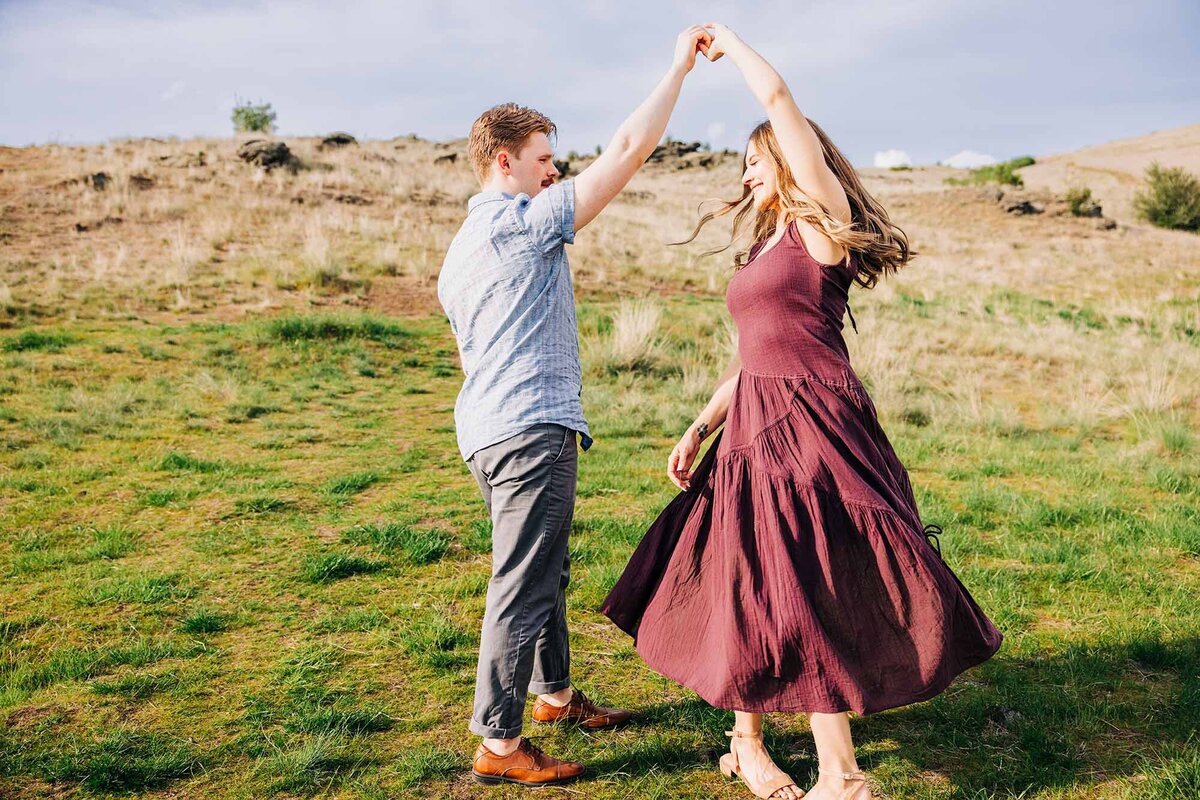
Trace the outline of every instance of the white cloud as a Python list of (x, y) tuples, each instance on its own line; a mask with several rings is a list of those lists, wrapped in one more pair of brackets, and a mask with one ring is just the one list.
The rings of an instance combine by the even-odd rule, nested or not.
[(169, 101), (179, 96), (184, 90), (186, 86), (185, 82), (181, 80), (176, 80), (161, 94), (160, 99), (163, 101)]
[(911, 166), (912, 162), (908, 153), (902, 150), (894, 149), (890, 149), (885, 151), (876, 151), (874, 158), (874, 166), (878, 168), (889, 168), (903, 166)]
[(939, 162), (942, 165), (956, 168), (967, 169), (977, 168), (997, 163), (997, 159), (990, 155), (983, 154), (970, 150), (963, 150), (958, 153), (950, 157)]

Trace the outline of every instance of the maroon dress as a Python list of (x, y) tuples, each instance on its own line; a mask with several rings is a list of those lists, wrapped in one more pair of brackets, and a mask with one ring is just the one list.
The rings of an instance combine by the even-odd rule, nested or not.
[(651, 668), (693, 690), (715, 707), (753, 712), (873, 712), (925, 700), (941, 692), (961, 672), (996, 653), (1003, 639), (926, 537), (908, 477), (879, 424), (874, 406), (850, 364), (841, 325), (856, 262), (825, 266), (811, 257), (792, 223), (777, 244), (745, 265), (730, 281), (726, 302), (738, 328), (742, 366), (723, 427), (695, 468), (690, 489), (677, 495), (648, 530), (601, 609), (617, 626), (635, 637), (637, 650)]

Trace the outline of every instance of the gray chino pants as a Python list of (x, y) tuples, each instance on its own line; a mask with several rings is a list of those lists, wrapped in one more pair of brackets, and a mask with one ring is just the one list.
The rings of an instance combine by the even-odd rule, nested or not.
[(482, 628), (471, 732), (489, 738), (513, 738), (521, 733), (527, 693), (551, 693), (570, 686), (565, 591), (569, 581), (568, 538), (573, 516), (578, 460), (575, 430), (545, 422), (474, 453), (467, 464), (479, 485), (493, 524), (493, 561)]

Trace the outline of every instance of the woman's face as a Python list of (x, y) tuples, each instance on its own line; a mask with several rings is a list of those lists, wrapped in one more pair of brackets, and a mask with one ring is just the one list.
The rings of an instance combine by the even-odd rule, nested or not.
[(761, 210), (777, 195), (778, 185), (774, 169), (767, 154), (759, 150), (755, 143), (751, 142), (747, 149), (745, 169), (742, 179), (743, 184), (750, 188), (755, 208)]

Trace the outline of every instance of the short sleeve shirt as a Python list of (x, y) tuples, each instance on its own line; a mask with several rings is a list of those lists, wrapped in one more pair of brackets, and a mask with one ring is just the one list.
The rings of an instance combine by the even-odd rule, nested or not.
[(593, 443), (582, 410), (582, 381), (573, 285), (565, 245), (574, 242), (574, 186), (571, 178), (544, 189), (534, 197), (491, 191), (475, 194), (468, 202), (468, 216), (449, 247), (438, 280), (438, 296), (457, 341), (465, 379), (455, 405), (456, 432), (462, 457), (468, 461), (475, 452), (540, 423), (557, 423), (579, 432), (584, 450)]

